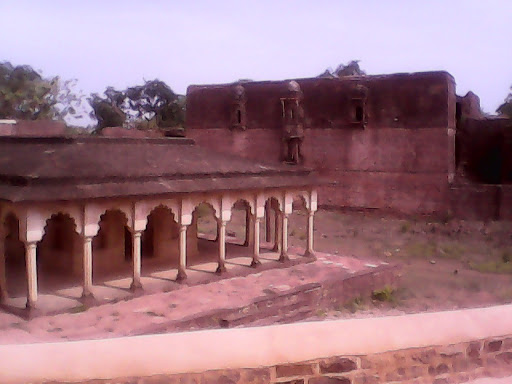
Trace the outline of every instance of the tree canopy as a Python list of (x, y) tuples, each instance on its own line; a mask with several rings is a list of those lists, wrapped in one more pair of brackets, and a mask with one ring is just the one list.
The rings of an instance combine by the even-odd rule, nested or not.
[(145, 81), (143, 85), (134, 86), (122, 91), (117, 90), (112, 87), (108, 87), (104, 93), (104, 98), (95, 93), (88, 99), (93, 109), (93, 114), (98, 120), (98, 130), (110, 126), (120, 126), (127, 125), (135, 128), (156, 127), (164, 129), (174, 127), (180, 127), (184, 125), (185, 97), (175, 93), (165, 82), (156, 79), (149, 81)]
[(353, 60), (346, 64), (341, 64), (337, 66), (335, 70), (333, 70), (330, 68), (327, 69), (321, 74), (317, 77), (337, 78), (349, 76), (366, 76), (366, 72), (360, 68), (359, 64), (359, 60)]
[(28, 120), (47, 119), (62, 119), (69, 117), (80, 118), (78, 109), (80, 108), (83, 96), (71, 90), (76, 84), (76, 80), (63, 81), (58, 77), (44, 78), (30, 66), (26, 65), (15, 66), (8, 62), (0, 62), (0, 118), (24, 119)]
[[(499, 108), (495, 111), (499, 113), (498, 114), (512, 118), (512, 92), (508, 94), (508, 95), (505, 99), (504, 103), (498, 107)], [(511, 85), (511, 89), (512, 91), (512, 87)]]

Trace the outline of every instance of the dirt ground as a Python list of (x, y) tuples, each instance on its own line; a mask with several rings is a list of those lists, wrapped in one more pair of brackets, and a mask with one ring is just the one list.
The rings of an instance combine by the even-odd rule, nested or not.
[[(347, 317), (352, 313), (373, 315), (383, 312), (404, 313), (485, 306), (512, 302), (512, 221), (492, 222), (468, 221), (453, 219), (444, 221), (430, 217), (409, 217), (387, 214), (377, 211), (331, 210), (321, 209), (315, 215), (315, 249), (319, 251), (357, 258), (362, 260), (377, 259), (402, 265), (401, 286), (382, 302), (365, 298), (355, 298), (354, 302), (347, 304), (348, 314), (344, 311), (327, 313), (327, 317)], [(306, 248), (306, 212), (298, 207), (289, 218), (289, 245)], [(238, 238), (243, 238), (245, 219), (241, 211), (236, 211), (226, 230)], [(198, 224), (207, 233), (215, 233), (214, 223), (206, 218)]]
[[(360, 259), (376, 258), (390, 262), (399, 262), (402, 266), (401, 286), (382, 302), (365, 298), (357, 298), (351, 303), (347, 303), (347, 311), (373, 314), (381, 310), (397, 309), (401, 312), (416, 312), (484, 306), (512, 302), (512, 222), (495, 222), (467, 221), (452, 219), (445, 222), (426, 217), (408, 218), (391, 216), (376, 212), (364, 212), (329, 210), (320, 210), (315, 216), (315, 249)], [(305, 213), (295, 212), (290, 221), (290, 245), (305, 246)], [(329, 317), (345, 317), (348, 313), (328, 313)]]

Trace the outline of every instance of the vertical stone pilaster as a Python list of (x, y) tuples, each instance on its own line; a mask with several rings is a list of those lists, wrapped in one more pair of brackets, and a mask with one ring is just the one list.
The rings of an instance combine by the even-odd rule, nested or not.
[(187, 257), (187, 250), (186, 246), (187, 240), (187, 225), (180, 224), (179, 245), (179, 264), (177, 277), (177, 281), (184, 281), (187, 277), (186, 271)]
[(268, 244), (271, 240), (271, 220), (270, 213), (271, 209), (270, 208), (270, 204), (267, 204), (266, 202), (264, 210), (265, 214), (264, 213), (265, 223), (265, 240)]
[(282, 213), (281, 216), (281, 250), (280, 254), (279, 261), (284, 262), (288, 260), (289, 260), (288, 251), (288, 216), (286, 213)]
[(245, 220), (245, 237), (244, 241), (243, 246), (247, 247), (250, 245), (251, 241), (251, 236), (253, 231), (251, 230), (251, 226), (252, 222), (251, 217), (250, 208), (248, 207), (245, 212), (246, 215)]
[(141, 236), (142, 232), (133, 230), (132, 235), (132, 264), (133, 268), (132, 281), (130, 288), (133, 292), (142, 288), (141, 277)]
[(25, 245), (26, 252), (25, 257), (26, 261), (27, 283), (28, 290), (27, 293), (27, 298), (26, 309), (35, 309), (38, 297), (37, 267), (37, 246), (36, 242), (26, 242)]
[(219, 220), (218, 223), (219, 245), (219, 249), (218, 266), (216, 272), (217, 274), (221, 274), (227, 271), (225, 266), (226, 250), (226, 226), (227, 222), (223, 220)]
[(314, 211), (310, 210), (308, 212), (307, 233), (307, 248), (305, 252), (304, 256), (310, 257), (314, 257), (314, 250), (313, 246), (314, 236)]
[(92, 293), (92, 237), (84, 236), (83, 239), (83, 289), (82, 298), (89, 298), (93, 296)]
[(277, 210), (275, 210), (275, 218), (274, 233), (275, 231), (274, 238), (274, 246), (272, 250), (272, 251), (280, 253), (282, 248), (281, 249), (282, 241), (282, 227), (281, 214), (282, 213)]
[(0, 221), (0, 303), (5, 303), (8, 297), (7, 279), (6, 272), (6, 266), (5, 243), (5, 234), (2, 229), (2, 224)]
[(262, 264), (261, 263), (260, 258), (259, 260), (260, 250), (260, 223), (261, 219), (255, 216), (254, 215), (253, 222), (253, 258), (251, 263), (251, 267), (257, 267)]

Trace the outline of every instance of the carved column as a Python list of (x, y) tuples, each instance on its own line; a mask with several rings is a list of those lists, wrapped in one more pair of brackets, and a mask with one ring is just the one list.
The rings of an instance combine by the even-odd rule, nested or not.
[(5, 234), (2, 227), (2, 223), (0, 221), (0, 303), (4, 303), (8, 297), (7, 285), (6, 266), (5, 243)]
[(275, 222), (274, 227), (274, 245), (272, 249), (273, 252), (277, 252), (280, 253), (282, 248), (281, 249), (282, 235), (282, 229), (281, 212), (277, 210), (274, 210), (275, 215), (274, 222)]
[(285, 213), (281, 213), (281, 225), (282, 229), (281, 240), (281, 250), (280, 254), (279, 261), (283, 262), (289, 260), (288, 251), (288, 215)]
[(28, 289), (27, 294), (27, 298), (26, 309), (35, 309), (38, 297), (37, 266), (37, 246), (36, 242), (25, 242), (25, 254)]
[(226, 272), (225, 262), (226, 252), (226, 226), (227, 222), (219, 219), (218, 223), (219, 245), (219, 250), (218, 267), (216, 271), (217, 274), (221, 274), (225, 272)]
[(310, 257), (314, 257), (313, 243), (314, 237), (314, 211), (309, 210), (308, 212), (307, 233), (307, 248), (305, 252), (305, 256)]
[(260, 223), (261, 219), (255, 216), (254, 215), (253, 222), (253, 259), (251, 263), (251, 267), (257, 267), (262, 264), (261, 263), (260, 258), (259, 260), (260, 250)]
[(92, 237), (84, 236), (83, 239), (83, 290), (82, 297), (85, 298), (92, 297)]
[(132, 281), (130, 289), (134, 291), (142, 288), (141, 279), (141, 238), (142, 232), (133, 230), (132, 235), (132, 262), (133, 270)]
[(186, 271), (186, 267), (187, 261), (186, 263), (187, 250), (186, 246), (187, 242), (187, 225), (180, 225), (179, 244), (179, 264), (177, 277), (176, 281), (184, 281), (187, 277)]
[(271, 219), (270, 214), (271, 210), (270, 208), (270, 204), (265, 204), (265, 241), (269, 243), (271, 240)]
[(247, 208), (245, 211), (245, 239), (243, 245), (243, 246), (248, 247), (250, 243), (251, 237), (251, 217), (250, 208)]

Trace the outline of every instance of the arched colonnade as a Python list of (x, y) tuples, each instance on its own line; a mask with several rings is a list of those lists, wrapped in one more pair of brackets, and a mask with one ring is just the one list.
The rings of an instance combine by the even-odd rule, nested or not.
[[(177, 282), (187, 279), (187, 255), (197, 251), (197, 218), (195, 212), (199, 205), (206, 204), (211, 208), (217, 225), (218, 260), (217, 273), (226, 272), (226, 225), (231, 219), (234, 207), (245, 207), (247, 213), (245, 245), (251, 246), (252, 259), (251, 266), (256, 267), (260, 264), (260, 223), (265, 222), (265, 237), (268, 242), (274, 237), (274, 250), (279, 252), (279, 261), (288, 260), (288, 220), (294, 200), (300, 199), (308, 212), (306, 255), (313, 255), (313, 228), (314, 214), (317, 209), (317, 195), (315, 190), (267, 190), (262, 192), (233, 192), (221, 194), (188, 194), (178, 198), (160, 199), (151, 198), (132, 200), (113, 199), (100, 201), (28, 204), (0, 203), (0, 300), (5, 301), (8, 296), (6, 257), (14, 257), (24, 261), (26, 273), (27, 308), (35, 308), (38, 297), (38, 270), (38, 262), (44, 259), (52, 269), (62, 268), (81, 276), (83, 297), (91, 297), (93, 284), (93, 267), (115, 267), (120, 262), (131, 260), (131, 288), (136, 289), (141, 288), (141, 260), (145, 249), (150, 249), (154, 254), (175, 252), (177, 257)], [(275, 234), (270, 233), (273, 226)]]

